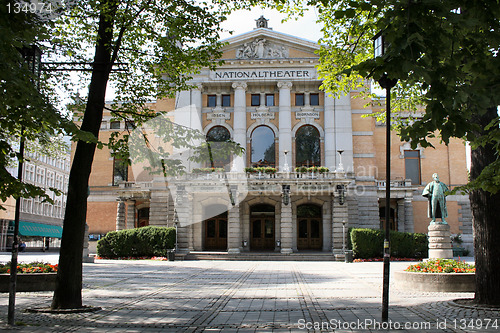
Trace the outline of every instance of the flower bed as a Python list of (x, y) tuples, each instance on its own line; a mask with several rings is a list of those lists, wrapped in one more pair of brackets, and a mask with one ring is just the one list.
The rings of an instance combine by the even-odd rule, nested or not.
[[(16, 291), (21, 292), (46, 291), (53, 291), (55, 288), (58, 265), (53, 265), (48, 263), (36, 262), (26, 264), (21, 263), (17, 265), (17, 272), (18, 272), (16, 284)], [(10, 272), (10, 264), (0, 264), (0, 292), (9, 292)]]
[(434, 292), (474, 292), (475, 288), (475, 267), (462, 261), (458, 261), (451, 259), (432, 259), (415, 265), (411, 265), (404, 271), (396, 272), (394, 274), (396, 285), (401, 288), (421, 291)]
[(411, 265), (404, 271), (410, 272), (433, 273), (475, 273), (475, 267), (463, 261), (450, 259), (433, 259), (413, 265)]
[[(46, 273), (57, 272), (58, 265), (53, 265), (48, 263), (38, 262), (34, 262), (30, 263), (19, 263), (17, 266), (17, 273)], [(10, 263), (6, 264), (0, 264), (0, 273), (10, 273)]]

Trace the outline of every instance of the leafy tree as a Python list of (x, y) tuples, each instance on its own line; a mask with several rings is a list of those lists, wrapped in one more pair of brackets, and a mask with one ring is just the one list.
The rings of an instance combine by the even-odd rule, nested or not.
[[(321, 58), (319, 69), (325, 80), (323, 86), (326, 90), (336, 93), (349, 90), (359, 84), (359, 78), (373, 77), (376, 81), (385, 73), (391, 78), (400, 80), (395, 90), (402, 109), (416, 110), (418, 104), (424, 105), (425, 113), (411, 124), (400, 126), (400, 134), (403, 140), (410, 141), (414, 148), (419, 144), (423, 147), (432, 146), (428, 139), (437, 135), (446, 145), (453, 136), (469, 141), (472, 148), (470, 182), (462, 189), (469, 192), (473, 215), (474, 240), (476, 267), (476, 303), (500, 305), (500, 248), (496, 242), (500, 237), (498, 224), (500, 193), (500, 133), (497, 107), (500, 103), (500, 97), (497, 93), (500, 81), (500, 62), (498, 56), (500, 45), (500, 1), (434, 0), (409, 1), (381, 0), (342, 0), (338, 1), (298, 0), (267, 0), (266, 4), (295, 15), (300, 14), (310, 6), (315, 6), (319, 14), (319, 21), (324, 24), (324, 36), (319, 54)], [(383, 32), (388, 48), (384, 56), (373, 59), (372, 38), (377, 32)], [(238, 3), (238, 8), (263, 3), (251, 0)]]
[(72, 132), (72, 123), (54, 107), (56, 101), (53, 88), (45, 79), (45, 75), (41, 79), (33, 74), (33, 69), (28, 67), (26, 60), (22, 56), (21, 49), (30, 47), (33, 43), (40, 44), (48, 39), (47, 31), (48, 27), (35, 16), (22, 12), (15, 14), (9, 13), (6, 4), (0, 7), (0, 64), (0, 200), (4, 201), (11, 197), (15, 198), (40, 196), (44, 201), (52, 202), (50, 196), (46, 194), (42, 188), (19, 181), (16, 177), (12, 176), (7, 169), (23, 158), (18, 154), (20, 137), (24, 137), (27, 150), (52, 155), (61, 147), (61, 140), (54, 140), (66, 130)]
[[(113, 83), (117, 93), (116, 99), (122, 101), (111, 109), (115, 117), (133, 121), (133, 127), (139, 127), (145, 121), (158, 115), (148, 107), (147, 101), (172, 96), (176, 90), (189, 88), (188, 82), (191, 75), (203, 67), (213, 68), (219, 55), (219, 22), (224, 19), (210, 7), (187, 0), (169, 1), (134, 1), (104, 0), (99, 2), (91, 0), (79, 2), (67, 15), (60, 18), (52, 32), (54, 40), (71, 60), (93, 63), (86, 101), (82, 110), (81, 131), (87, 133), (87, 137), (79, 136), (70, 173), (67, 203), (62, 239), (57, 284), (52, 303), (53, 309), (77, 308), (82, 307), (81, 291), (82, 285), (82, 266), (81, 262), (87, 205), (86, 201), (89, 177), (96, 147), (106, 144), (116, 152), (116, 157), (127, 161), (129, 152), (126, 145), (129, 134), (115, 134), (107, 144), (97, 141), (105, 103), (105, 94), (109, 83)], [(112, 72), (113, 66), (119, 63), (127, 63), (127, 72)], [(94, 53), (89, 55), (89, 49), (93, 49)]]

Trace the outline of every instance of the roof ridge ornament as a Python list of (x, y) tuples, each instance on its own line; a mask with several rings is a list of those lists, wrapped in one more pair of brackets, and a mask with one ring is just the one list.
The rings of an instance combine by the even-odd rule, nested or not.
[(266, 19), (262, 14), (256, 21), (256, 27), (255, 29), (263, 28), (270, 29), (268, 26), (268, 21), (270, 20)]

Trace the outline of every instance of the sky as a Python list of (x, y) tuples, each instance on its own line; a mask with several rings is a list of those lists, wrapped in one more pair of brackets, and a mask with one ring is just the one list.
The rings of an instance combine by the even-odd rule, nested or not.
[[(277, 10), (267, 9), (255, 8), (250, 11), (244, 10), (237, 11), (228, 16), (228, 20), (223, 23), (222, 25), (224, 29), (234, 31), (233, 36), (252, 31), (256, 26), (255, 20), (259, 18), (262, 14), (268, 21), (268, 27), (272, 28), (273, 30), (316, 42), (322, 36), (320, 24), (316, 23), (317, 17), (315, 9), (313, 8), (306, 12), (303, 17), (299, 17), (297, 19), (291, 19), (284, 23), (280, 22), (288, 16), (284, 14), (280, 14)], [(227, 38), (232, 36), (227, 32), (221, 36)]]

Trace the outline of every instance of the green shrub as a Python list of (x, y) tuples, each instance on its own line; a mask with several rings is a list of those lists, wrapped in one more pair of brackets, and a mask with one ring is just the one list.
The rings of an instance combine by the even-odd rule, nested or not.
[(167, 250), (172, 249), (175, 245), (175, 228), (157, 227), (149, 226), (135, 229), (130, 229), (119, 231), (114, 231), (107, 233), (105, 237), (98, 241), (97, 246), (97, 256), (108, 258), (127, 257), (141, 257), (166, 256)]
[[(418, 233), (408, 233), (391, 231), (390, 236), (391, 256), (398, 258), (420, 258), (427, 257), (428, 245), (427, 235)], [(350, 241), (352, 245), (352, 249), (356, 258), (362, 258), (366, 259), (379, 257), (383, 257), (383, 247), (385, 231), (383, 230), (369, 229), (352, 229), (350, 232)]]

